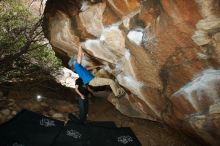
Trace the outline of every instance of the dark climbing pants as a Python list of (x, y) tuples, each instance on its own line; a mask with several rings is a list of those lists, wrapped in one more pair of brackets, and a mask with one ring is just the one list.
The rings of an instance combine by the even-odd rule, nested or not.
[(79, 105), (80, 113), (79, 118), (81, 123), (84, 123), (86, 120), (88, 112), (88, 108), (89, 104), (88, 103), (88, 99), (87, 98), (83, 100), (84, 99), (79, 98)]

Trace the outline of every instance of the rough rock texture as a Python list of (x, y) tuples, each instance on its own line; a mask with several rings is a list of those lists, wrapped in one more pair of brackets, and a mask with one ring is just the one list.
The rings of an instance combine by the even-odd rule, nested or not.
[(122, 0), (93, 0), (89, 1), (71, 0), (47, 0), (45, 11), (44, 28), (45, 33), (58, 56), (63, 60), (64, 64), (68, 61), (69, 57), (76, 55), (80, 42), (86, 54), (83, 64), (86, 66), (102, 64), (106, 66), (104, 68), (109, 74), (113, 75), (126, 90), (127, 94), (124, 98), (118, 99), (110, 95), (108, 100), (114, 104), (117, 109), (128, 116), (148, 119), (167, 123), (190, 134), (199, 136), (211, 145), (220, 145), (220, 126), (219, 122), (220, 118), (219, 102), (220, 96), (220, 70), (218, 70), (220, 61), (220, 0)]

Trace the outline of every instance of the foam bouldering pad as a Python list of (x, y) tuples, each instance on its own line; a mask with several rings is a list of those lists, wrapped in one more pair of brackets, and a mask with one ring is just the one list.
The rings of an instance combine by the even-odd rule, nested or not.
[(51, 146), (54, 141), (56, 137), (64, 126), (64, 123), (60, 121), (52, 119), (34, 112), (26, 110), (23, 110), (17, 114), (14, 118), (7, 122), (1, 125), (0, 126), (0, 146), (12, 146), (16, 145), (23, 146)]
[(72, 121), (69, 121), (59, 135), (55, 141), (53, 146), (59, 146), (63, 145), (68, 146), (139, 146), (141, 145), (131, 129), (130, 128), (104, 127), (103, 123), (106, 123), (101, 121), (99, 126), (98, 122), (96, 122), (95, 126), (87, 124), (88, 125), (76, 123)]
[(111, 135), (112, 135), (111, 138), (111, 145), (118, 146), (141, 146), (140, 142), (139, 141), (131, 129), (132, 128), (126, 127), (120, 127), (122, 128), (117, 128), (109, 130), (108, 134)]
[(80, 124), (72, 122), (68, 122), (60, 133), (57, 137), (55, 141), (54, 142), (53, 146), (86, 146), (87, 138), (87, 126)]
[[(87, 120), (86, 125), (91, 126), (95, 126), (109, 128), (116, 128), (116, 126), (114, 122), (110, 121), (88, 121)], [(81, 123), (79, 119), (75, 114), (71, 113), (69, 114), (68, 115), (69, 119), (68, 123), (74, 122), (75, 123), (80, 124)]]
[(80, 124), (76, 117), (74, 121), (68, 121), (66, 125), (64, 125), (64, 122), (53, 119), (28, 110), (23, 110), (17, 114), (14, 118), (4, 124), (0, 125), (0, 146), (140, 146), (141, 144), (135, 136), (133, 132), (130, 128), (117, 128), (114, 122), (104, 121), (101, 122), (97, 121), (91, 121), (86, 124)]
[(95, 127), (91, 127), (93, 126), (89, 127), (87, 132), (88, 136), (88, 143), (92, 146), (98, 145), (113, 146), (139, 146), (141, 145), (137, 138), (136, 137), (131, 129), (127, 127), (123, 128), (111, 128)]
[(108, 121), (90, 121), (86, 124), (89, 126), (97, 127), (110, 128), (116, 128), (116, 126), (114, 122)]

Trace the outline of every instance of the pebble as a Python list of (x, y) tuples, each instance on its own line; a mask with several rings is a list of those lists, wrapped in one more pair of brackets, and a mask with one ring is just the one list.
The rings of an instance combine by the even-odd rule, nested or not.
[(56, 112), (54, 110), (50, 110), (49, 113), (51, 116)]
[(5, 109), (1, 111), (2, 114), (6, 116), (10, 114), (10, 110), (9, 109)]
[(9, 110), (13, 110), (14, 109), (13, 106), (8, 107)]
[(9, 102), (11, 102), (15, 103), (15, 100), (13, 99), (8, 99)]
[(12, 111), (12, 113), (11, 113), (13, 116), (17, 114), (17, 112), (16, 111)]
[(55, 118), (63, 118), (63, 115), (60, 113), (55, 113), (55, 115), (54, 113), (52, 117)]
[(39, 104), (44, 107), (48, 107), (50, 105), (46, 104), (48, 103), (42, 102)]
[(14, 102), (10, 102), (8, 105), (9, 107), (14, 105)]
[(7, 117), (7, 120), (9, 120), (13, 118), (13, 116), (11, 115)]

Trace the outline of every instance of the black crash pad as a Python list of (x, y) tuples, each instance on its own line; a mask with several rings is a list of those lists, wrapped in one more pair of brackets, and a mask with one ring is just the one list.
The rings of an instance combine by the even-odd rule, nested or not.
[[(87, 124), (85, 125), (91, 126), (95, 126), (107, 128), (116, 128), (116, 126), (114, 122), (110, 121), (87, 121)], [(80, 124), (81, 123), (78, 117), (72, 113), (71, 112), (68, 116), (70, 120), (68, 123), (71, 123), (69, 122), (74, 123)]]
[(74, 121), (70, 121), (64, 126), (63, 122), (49, 118), (31, 111), (23, 110), (17, 114), (13, 119), (1, 125), (0, 126), (0, 146), (140, 146), (140, 143), (130, 128), (117, 128), (113, 122), (90, 122), (86, 124), (80, 124), (76, 117)]
[(89, 126), (97, 127), (110, 128), (117, 128), (114, 122), (108, 121), (91, 121), (86, 124)]
[(54, 141), (54, 140), (59, 133), (60, 131), (63, 127), (64, 123), (60, 121), (49, 118), (31, 111), (25, 110), (23, 110), (17, 114), (14, 118), (7, 122), (1, 125), (0, 126), (0, 146), (50, 146)]
[(105, 122), (100, 122), (100, 127), (97, 121), (95, 125), (96, 126), (88, 125), (90, 124), (85, 125), (79, 124), (75, 122), (71, 121), (69, 121), (64, 128), (55, 141), (53, 146), (62, 146), (60, 145), (69, 146), (138, 146), (142, 145), (140, 143), (130, 128), (121, 128), (111, 127), (113, 128), (108, 127), (104, 127), (105, 124), (102, 124)]

